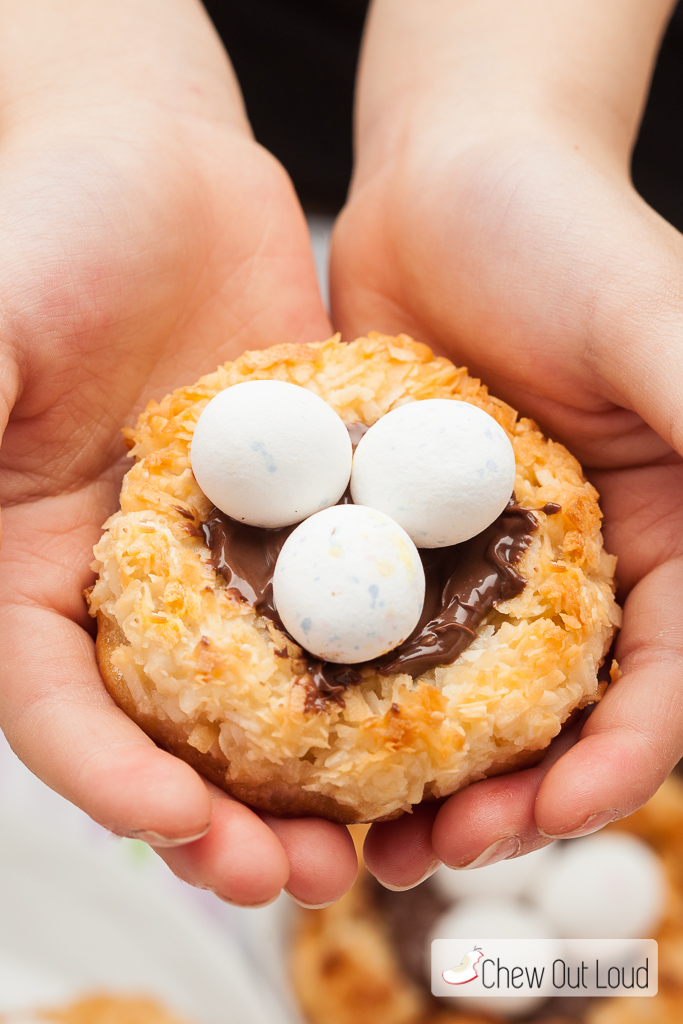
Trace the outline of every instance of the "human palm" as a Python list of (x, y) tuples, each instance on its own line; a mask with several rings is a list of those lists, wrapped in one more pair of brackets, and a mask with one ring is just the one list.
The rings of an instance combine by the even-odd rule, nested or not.
[(120, 479), (126, 467), (121, 427), (132, 422), (148, 400), (194, 380), (244, 350), (283, 341), (317, 340), (331, 332), (318, 292), (305, 222), (284, 171), (250, 139), (247, 129), (215, 118), (179, 117), (123, 105), (109, 124), (82, 122), (64, 131), (59, 123), (34, 121), (8, 137), (0, 157), (0, 227), (5, 264), (0, 276), (3, 329), (0, 392), (8, 420), (0, 454), (0, 493), (4, 531), (0, 585), (0, 722), (14, 750), (38, 776), (115, 832), (149, 839), (179, 875), (240, 903), (256, 904), (273, 898), (283, 884), (305, 902), (320, 903), (336, 897), (352, 879), (356, 861), (346, 830), (322, 821), (280, 822), (255, 814), (205, 783), (188, 765), (158, 749), (111, 701), (100, 679), (82, 590), (91, 582), (92, 547), (107, 516), (117, 508)]
[(450, 153), (421, 148), (357, 180), (335, 231), (332, 262), (333, 317), (348, 337), (372, 328), (392, 332), (406, 330), (481, 376), (488, 385), (575, 452), (601, 493), (606, 547), (618, 556), (619, 597), (625, 602), (624, 625), (615, 650), (623, 675), (585, 723), (559, 738), (539, 767), (475, 784), (437, 808), (423, 806), (413, 817), (374, 827), (366, 844), (366, 858), (384, 881), (401, 886), (416, 881), (437, 857), (453, 865), (467, 865), (488, 849), (491, 856), (514, 855), (546, 844), (551, 836), (591, 830), (636, 808), (650, 796), (683, 753), (681, 582), (683, 469), (677, 416), (683, 365), (680, 292), (683, 240), (641, 201), (618, 166), (586, 157), (558, 140), (520, 138)]

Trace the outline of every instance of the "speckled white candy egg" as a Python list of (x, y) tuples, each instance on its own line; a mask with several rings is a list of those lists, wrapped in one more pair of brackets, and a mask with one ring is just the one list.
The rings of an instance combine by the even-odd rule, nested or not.
[(418, 547), (442, 547), (462, 542), (481, 532), (501, 514), (512, 494), (515, 478), (515, 460), (512, 446), (505, 432), (492, 417), (479, 408), (463, 401), (443, 399), (429, 399), (400, 406), (379, 419), (362, 438), (354, 456), (351, 480), (352, 497), (355, 502), (382, 510), (393, 518), (406, 530)]
[(277, 528), (294, 523), (337, 502), (348, 485), (352, 458), (352, 445), (344, 422), (323, 399), (305, 388), (275, 380), (258, 380), (240, 383), (223, 390), (211, 400), (200, 415), (191, 444), (191, 464), (196, 479), (203, 492), (219, 509), (237, 520), (254, 526)]
[(278, 613), (291, 636), (307, 650), (321, 659), (339, 663), (356, 663), (375, 658), (393, 649), (409, 636), (419, 620), (425, 596), (425, 576), (417, 549), (403, 529), (382, 512), (357, 505), (339, 505), (311, 516), (293, 531), (281, 549), (273, 576), (273, 592)]
[(567, 842), (558, 851), (557, 857), (539, 875), (536, 900), (543, 913), (554, 923), (560, 934), (568, 938), (626, 939), (651, 937), (661, 920), (665, 909), (667, 888), (663, 865), (654, 851), (635, 836), (617, 833), (610, 833)]

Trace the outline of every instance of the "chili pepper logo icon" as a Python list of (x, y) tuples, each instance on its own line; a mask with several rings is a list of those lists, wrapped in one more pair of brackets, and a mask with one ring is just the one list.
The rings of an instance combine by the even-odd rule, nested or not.
[(464, 955), (460, 963), (452, 969), (444, 971), (442, 975), (443, 980), (449, 984), (456, 985), (461, 985), (474, 980), (478, 977), (478, 969), (479, 961), (483, 958), (484, 954), (480, 947), (474, 946), (472, 950)]

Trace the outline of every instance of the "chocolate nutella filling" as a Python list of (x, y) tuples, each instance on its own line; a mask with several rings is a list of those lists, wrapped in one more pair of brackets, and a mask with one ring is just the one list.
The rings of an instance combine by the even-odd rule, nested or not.
[[(327, 699), (342, 701), (345, 687), (360, 682), (362, 668), (370, 667), (382, 674), (407, 673), (415, 677), (431, 668), (452, 663), (470, 644), (476, 635), (476, 629), (495, 605), (522, 592), (526, 583), (515, 567), (528, 547), (538, 524), (532, 510), (518, 507), (513, 496), (503, 513), (484, 531), (468, 541), (445, 548), (420, 550), (426, 581), (425, 600), (422, 615), (413, 633), (400, 645), (380, 659), (351, 666), (323, 662), (304, 651), (313, 688), (308, 706), (323, 706)], [(241, 524), (214, 507), (201, 528), (216, 571), (222, 575), (230, 591), (253, 606), (258, 613), (267, 617), (287, 636), (276, 609), (273, 597), (272, 578), (279, 553), (286, 539), (298, 524), (278, 529), (267, 529)], [(354, 448), (365, 431), (363, 424), (348, 424)], [(538, 510), (550, 515), (560, 511), (560, 505), (548, 503)], [(339, 503), (350, 503), (352, 499), (348, 488)]]

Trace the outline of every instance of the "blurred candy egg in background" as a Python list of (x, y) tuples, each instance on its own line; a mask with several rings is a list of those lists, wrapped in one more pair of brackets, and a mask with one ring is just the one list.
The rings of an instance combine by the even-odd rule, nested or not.
[(448, 868), (444, 865), (440, 866), (432, 877), (432, 883), (445, 898), (454, 900), (466, 897), (502, 895), (509, 897), (525, 895), (532, 893), (540, 871), (548, 859), (554, 857), (554, 847), (550, 845), (526, 855), (497, 862), (489, 866), (468, 870), (457, 870)]
[(608, 834), (598, 834), (562, 844), (552, 861), (548, 860), (541, 868), (533, 896), (544, 914), (553, 924), (559, 934), (568, 938), (587, 938), (624, 939), (645, 937), (652, 934), (660, 924), (665, 908), (667, 889), (664, 869), (659, 858), (646, 843), (634, 836), (614, 831)]

